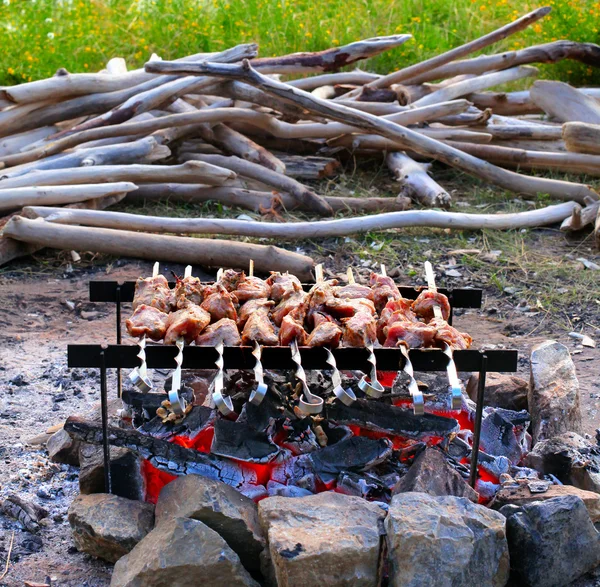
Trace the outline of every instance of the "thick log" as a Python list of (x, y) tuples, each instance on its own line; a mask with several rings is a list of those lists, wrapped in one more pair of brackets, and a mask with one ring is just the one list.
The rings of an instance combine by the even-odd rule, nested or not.
[(227, 157), (219, 155), (209, 155), (189, 154), (184, 156), (185, 161), (193, 160), (200, 161), (229, 169), (239, 175), (253, 179), (269, 185), (278, 190), (286, 192), (304, 206), (322, 215), (333, 215), (333, 210), (323, 198), (296, 180), (237, 157)]
[(593, 98), (562, 82), (539, 80), (534, 83), (530, 91), (531, 100), (540, 108), (552, 117), (562, 122), (582, 122), (594, 124), (600, 124), (600, 104)]
[(289, 177), (302, 181), (315, 181), (336, 176), (339, 173), (341, 165), (338, 160), (330, 157), (288, 155), (282, 155), (280, 158), (285, 167), (285, 174)]
[(472, 108), (467, 112), (456, 115), (450, 115), (436, 119), (436, 121), (445, 125), (446, 126), (467, 126), (465, 127), (485, 125), (492, 119), (493, 114), (491, 109), (486, 109), (482, 111), (476, 108)]
[(124, 181), (152, 183), (174, 182), (179, 183), (201, 183), (209, 185), (221, 185), (236, 178), (235, 172), (198, 161), (190, 161), (180, 165), (171, 166), (163, 165), (132, 165), (98, 166), (76, 168), (65, 170), (34, 171), (23, 176), (4, 180), (0, 179), (0, 189), (44, 185), (64, 185), (119, 182)]
[[(311, 111), (399, 142), (403, 142), (411, 149), (422, 155), (431, 157), (483, 179), (515, 192), (533, 195), (544, 193), (563, 199), (581, 200), (587, 196), (597, 199), (598, 195), (591, 186), (568, 182), (522, 175), (497, 167), (451, 146), (422, 135), (383, 118), (341, 106), (332, 101), (325, 101), (315, 98), (310, 94), (264, 76), (251, 68), (247, 60), (242, 65), (198, 64), (188, 64), (188, 73), (206, 74), (226, 78), (240, 79)], [(168, 72), (170, 67), (169, 62), (145, 64), (150, 71)]]
[(55, 224), (41, 219), (33, 220), (21, 217), (13, 217), (7, 224), (4, 230), (4, 235), (17, 240), (52, 248), (71, 250), (86, 250), (114, 255), (120, 257), (125, 256), (144, 259), (202, 265), (216, 267), (247, 267), (252, 258), (256, 271), (288, 271), (302, 279), (312, 279), (311, 274), (314, 262), (309, 257), (273, 246), (258, 245), (218, 239), (206, 239), (138, 233), (124, 230), (116, 230)]
[(386, 162), (388, 166), (401, 186), (401, 195), (410, 197), (426, 207), (449, 207), (451, 203), (451, 195), (445, 190), (434, 180), (429, 176), (428, 171), (430, 165), (426, 164), (418, 163), (403, 153), (399, 152), (389, 152), (386, 158)]
[(533, 24), (545, 16), (552, 10), (547, 6), (535, 10), (500, 28), (479, 38), (426, 60), (381, 77), (369, 83), (369, 87), (387, 87), (391, 85), (405, 82), (424, 72), (444, 65), (486, 47), (520, 31)]
[[(5, 229), (8, 235), (23, 241), (35, 237), (35, 230), (41, 227), (47, 232), (46, 224), (58, 228), (55, 234), (60, 234), (60, 229), (81, 231), (82, 238), (86, 231), (91, 233), (104, 230), (111, 234), (116, 241), (127, 243), (130, 235), (190, 241), (202, 239), (183, 239), (179, 237), (162, 237), (126, 232), (126, 229), (194, 234), (229, 234), (240, 236), (293, 239), (342, 236), (373, 231), (421, 226), (467, 230), (488, 229), (500, 230), (544, 226), (560, 222), (570, 215), (577, 205), (574, 201), (525, 212), (505, 214), (474, 214), (429, 210), (394, 212), (353, 218), (312, 222), (272, 223), (229, 219), (152, 217), (118, 212), (73, 211), (60, 208), (29, 207), (25, 210), (28, 215), (47, 218), (53, 221), (31, 220), (20, 217), (11, 218)], [(78, 227), (71, 224), (78, 224), (97, 227), (111, 226), (111, 229)], [(218, 265), (212, 258), (210, 263), (203, 263), (196, 258), (195, 263), (213, 265)], [(89, 240), (85, 245), (71, 248), (86, 248), (91, 251)], [(192, 262), (189, 256), (177, 262)], [(243, 266), (241, 259), (232, 266)], [(149, 252), (144, 252), (144, 258), (151, 258)], [(219, 241), (206, 240), (207, 244)], [(128, 251), (127, 256), (136, 256)], [(280, 270), (279, 265), (271, 270)]]
[(12, 211), (30, 205), (52, 205), (74, 203), (115, 194), (131, 192), (138, 188), (135, 184), (128, 182), (112, 183), (85, 185), (73, 185), (41, 186), (0, 190), (0, 212)]
[(344, 72), (320, 75), (288, 81), (287, 83), (293, 86), (306, 91), (311, 91), (319, 87), (327, 85), (346, 84), (363, 85), (379, 78), (379, 75), (358, 70), (350, 72)]
[[(139, 189), (127, 195), (127, 199), (132, 201), (166, 199), (171, 199), (175, 201), (194, 202), (219, 201), (226, 205), (237, 206), (262, 213), (275, 213), (282, 208), (286, 210), (307, 209), (302, 207), (294, 198), (285, 193), (277, 193), (228, 187), (210, 187), (186, 184), (140, 184)], [(372, 212), (400, 211), (410, 208), (410, 200), (406, 198), (372, 197), (368, 198), (356, 197), (339, 197), (325, 196), (325, 200), (335, 212), (353, 212), (357, 213)]]
[(16, 153), (34, 144), (38, 141), (46, 138), (56, 133), (58, 129), (53, 126), (47, 126), (6, 137), (0, 140), (0, 158), (4, 156)]
[(592, 124), (580, 122), (567, 122), (562, 127), (562, 136), (565, 142), (566, 147), (568, 151), (582, 153), (596, 154), (600, 155), (600, 124)]
[(549, 125), (529, 124), (524, 120), (519, 120), (520, 125), (514, 126), (508, 126), (488, 125), (479, 129), (472, 128), (471, 130), (489, 134), (494, 140), (533, 141), (555, 141), (563, 138), (563, 127), (556, 125)]
[(488, 88), (522, 79), (528, 77), (535, 76), (539, 73), (536, 68), (529, 66), (521, 66), (505, 70), (486, 74), (452, 83), (413, 102), (413, 107), (423, 106), (471, 95), (472, 93), (481, 91)]
[(597, 217), (600, 212), (600, 200), (589, 204), (583, 208), (575, 209), (570, 217), (566, 218), (561, 225), (560, 229), (563, 231), (575, 231), (580, 230), (590, 225), (594, 225), (596, 221)]

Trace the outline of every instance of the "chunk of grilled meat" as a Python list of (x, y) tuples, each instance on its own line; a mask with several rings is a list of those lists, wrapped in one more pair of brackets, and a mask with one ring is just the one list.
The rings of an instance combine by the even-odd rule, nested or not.
[(395, 283), (390, 277), (379, 274), (372, 273), (370, 277), (370, 283), (374, 298), (375, 305), (379, 313), (384, 308), (388, 301), (400, 299), (402, 297)]
[(348, 284), (344, 286), (338, 286), (334, 288), (334, 293), (336, 297), (344, 299), (356, 299), (363, 298), (374, 302), (374, 295), (373, 291), (369, 286), (357, 284)]
[(271, 288), (271, 299), (277, 302), (288, 298), (293, 294), (297, 292), (303, 291), (302, 285), (296, 276), (287, 273), (282, 274), (278, 272), (271, 272), (270, 277), (265, 281)]
[(281, 300), (276, 307), (272, 310), (271, 317), (274, 323), (279, 327), (282, 323), (284, 317), (291, 313), (296, 320), (303, 322), (307, 313), (308, 305), (307, 300), (308, 294), (301, 290), (291, 294), (290, 296)]
[(131, 318), (126, 320), (126, 327), (129, 334), (133, 337), (137, 338), (144, 335), (155, 341), (161, 340), (164, 336), (166, 331), (167, 325), (168, 314), (161, 312), (159, 309), (143, 304), (137, 306)]
[(237, 288), (233, 291), (241, 304), (251, 299), (268, 298), (270, 297), (271, 289), (270, 285), (262, 279), (255, 277), (244, 276), (238, 283)]
[(419, 319), (426, 322), (434, 318), (434, 306), (438, 305), (441, 310), (443, 319), (447, 320), (450, 314), (450, 305), (447, 296), (438, 292), (426, 291), (421, 292), (417, 298), (413, 303), (412, 308)]
[(148, 278), (140, 278), (136, 281), (135, 292), (133, 302), (133, 308), (134, 310), (143, 305), (154, 307), (163, 312), (169, 312), (174, 304), (174, 299), (173, 292), (170, 290), (167, 279), (162, 275)]
[(382, 343), (385, 341), (386, 337), (384, 329), (396, 322), (418, 322), (418, 320), (411, 308), (412, 301), (404, 298), (399, 298), (401, 299), (389, 301), (381, 312), (377, 325), (378, 340)]
[(316, 347), (322, 347), (324, 346), (333, 349), (339, 346), (342, 335), (342, 328), (332, 321), (325, 320), (321, 320), (309, 335), (305, 346)]
[(296, 340), (299, 346), (305, 346), (308, 337), (306, 331), (305, 331), (301, 322), (292, 317), (292, 315), (288, 314), (283, 318), (279, 332), (279, 344), (282, 346), (287, 346), (294, 340)]
[(256, 342), (261, 345), (270, 346), (274, 346), (278, 345), (279, 339), (275, 327), (269, 318), (268, 313), (259, 311), (251, 314), (247, 320), (242, 333), (242, 345), (249, 346)]
[(175, 287), (174, 294), (177, 308), (180, 309), (186, 306), (186, 300), (200, 306), (201, 302), (202, 304), (204, 287), (198, 277), (190, 276), (182, 279), (178, 279)]
[(183, 337), (186, 343), (189, 344), (197, 338), (210, 322), (210, 314), (199, 306), (189, 303), (186, 307), (169, 314), (166, 326), (167, 330), (164, 340), (165, 344), (174, 344), (179, 337)]
[(465, 350), (470, 348), (473, 339), (469, 334), (461, 332), (448, 324), (444, 319), (434, 318), (427, 324), (436, 330), (434, 338), (434, 345), (442, 347), (445, 342), (455, 350)]
[(396, 347), (400, 343), (404, 342), (411, 348), (426, 348), (433, 345), (436, 329), (432, 326), (417, 322), (400, 321), (385, 327), (383, 331), (385, 335), (384, 347)]
[(237, 323), (239, 328), (243, 328), (250, 316), (254, 313), (261, 312), (267, 315), (276, 303), (271, 300), (265, 299), (254, 299), (248, 301), (239, 308)]
[(224, 286), (219, 283), (214, 286), (214, 291), (207, 296), (200, 306), (209, 313), (213, 322), (224, 318), (228, 318), (237, 322), (237, 312), (234, 304), (238, 302), (235, 294), (228, 292)]
[(222, 276), (218, 283), (222, 285), (229, 292), (233, 292), (237, 288), (239, 283), (246, 277), (244, 271), (238, 272), (232, 269), (229, 269), (224, 271)]
[(343, 326), (342, 346), (349, 347), (365, 347), (369, 344), (377, 341), (377, 325), (375, 317), (371, 313), (365, 312), (359, 312), (350, 317), (342, 320)]
[(223, 318), (210, 325), (196, 338), (196, 345), (203, 346), (209, 346), (214, 347), (221, 342), (226, 346), (239, 346), (241, 343), (241, 338), (235, 321), (228, 318)]
[(325, 310), (330, 312), (334, 317), (344, 318), (351, 317), (358, 313), (364, 313), (372, 315), (375, 315), (376, 310), (373, 302), (363, 298), (349, 299), (329, 298), (324, 304)]

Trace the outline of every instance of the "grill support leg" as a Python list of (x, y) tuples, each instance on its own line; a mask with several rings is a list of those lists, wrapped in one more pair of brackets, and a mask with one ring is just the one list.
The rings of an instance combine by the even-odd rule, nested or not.
[(102, 426), (103, 448), (104, 473), (105, 485), (105, 492), (110, 494), (112, 491), (110, 464), (110, 448), (108, 440), (108, 409), (107, 386), (107, 371), (105, 361), (105, 354), (103, 350), (100, 354), (101, 358), (100, 378), (101, 394), (101, 412)]
[[(121, 317), (121, 286), (117, 286), (115, 294), (116, 296), (116, 341), (119, 346), (122, 342)], [(122, 397), (122, 386), (121, 369), (117, 367), (117, 397), (120, 398)]]
[(474, 488), (476, 483), (477, 475), (478, 456), (480, 443), (482, 416), (487, 368), (487, 355), (482, 352), (479, 374), (479, 378), (477, 394), (476, 411), (470, 469), (470, 485)]

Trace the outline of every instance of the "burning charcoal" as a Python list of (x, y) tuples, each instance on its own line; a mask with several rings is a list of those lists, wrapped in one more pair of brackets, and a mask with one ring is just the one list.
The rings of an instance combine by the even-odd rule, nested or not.
[[(203, 406), (194, 406), (186, 417), (181, 422), (177, 424), (170, 422), (163, 423), (161, 418), (157, 416), (139, 428), (139, 432), (161, 439), (169, 440), (176, 436), (184, 435), (192, 439), (208, 426), (213, 425), (215, 418), (215, 411)], [(163, 402), (166, 397), (162, 394)]]
[(459, 430), (459, 423), (454, 419), (427, 413), (420, 416), (414, 415), (412, 411), (374, 401), (358, 400), (350, 406), (337, 402), (327, 406), (326, 413), (329, 420), (342, 424), (353, 424), (369, 430), (384, 432), (407, 437), (413, 439), (422, 439), (433, 436), (444, 437)]
[(312, 492), (303, 488), (296, 486), (291, 485), (291, 486), (284, 485), (274, 481), (269, 481), (267, 484), (267, 490), (270, 497), (277, 496), (288, 497), (292, 498), (299, 497), (303, 497), (314, 494)]
[(530, 416), (525, 410), (517, 412), (500, 408), (485, 408), (482, 422), (481, 433), (481, 449), (487, 453), (496, 456), (505, 456), (514, 464), (519, 463), (529, 448), (526, 436), (526, 429), (530, 421)]
[(267, 434), (255, 430), (247, 423), (234, 422), (219, 418), (214, 424), (215, 432), (211, 448), (211, 453), (218, 456), (231, 458), (240, 461), (255, 463), (269, 463), (281, 455), (281, 450), (271, 439)]
[(389, 488), (386, 484), (375, 477), (365, 474), (362, 475), (350, 472), (344, 472), (339, 475), (336, 487), (336, 491), (347, 495), (351, 495), (364, 498), (365, 499), (381, 501), (388, 503), (391, 497), (391, 492)]
[(302, 486), (306, 487), (305, 483), (307, 478), (314, 477), (314, 467), (309, 455), (300, 455), (288, 459), (279, 465), (273, 468), (271, 472), (271, 479), (285, 485), (298, 485), (303, 479), (304, 481)]
[(133, 419), (134, 427), (138, 427), (155, 416), (157, 410), (166, 398), (165, 393), (145, 393), (131, 389), (124, 389), (122, 395), (123, 405), (127, 408)]
[(278, 395), (270, 390), (259, 405), (248, 402), (243, 407), (237, 422), (246, 423), (256, 431), (265, 432), (274, 429), (276, 423), (283, 420), (283, 407)]
[(302, 429), (298, 430), (294, 430), (300, 426), (290, 426), (291, 431), (289, 435), (281, 444), (284, 447), (292, 451), (293, 454), (306, 454), (321, 449), (315, 434), (305, 421), (300, 421), (299, 424), (303, 424)]
[(243, 495), (256, 502), (257, 502), (269, 496), (266, 486), (262, 485), (244, 484), (236, 489)]
[(315, 471), (323, 481), (330, 476), (335, 476), (344, 471), (364, 471), (390, 458), (392, 454), (392, 446), (390, 441), (385, 438), (375, 440), (364, 437), (355, 436), (308, 455), (313, 464)]
[(15, 519), (28, 531), (34, 533), (39, 529), (39, 522), (48, 516), (48, 511), (35, 503), (24, 499), (15, 494), (9, 494), (5, 501), (0, 506), (0, 511), (6, 515)]
[(446, 453), (455, 460), (459, 461), (466, 457), (470, 455), (471, 451), (471, 447), (468, 442), (457, 436), (452, 438), (445, 448)]
[(478, 465), (480, 468), (497, 477), (504, 473), (509, 473), (511, 469), (510, 461), (506, 457), (500, 456), (497, 457), (486, 453), (480, 450), (478, 458)]

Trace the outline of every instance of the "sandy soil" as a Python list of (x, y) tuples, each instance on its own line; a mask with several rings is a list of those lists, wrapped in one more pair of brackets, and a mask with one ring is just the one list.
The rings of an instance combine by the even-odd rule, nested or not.
[[(75, 551), (72, 545), (66, 514), (69, 504), (78, 491), (76, 468), (49, 463), (44, 447), (28, 445), (28, 441), (71, 414), (87, 412), (99, 399), (98, 374), (92, 370), (83, 373), (66, 368), (66, 345), (70, 343), (114, 342), (114, 306), (88, 303), (87, 282), (91, 279), (133, 279), (150, 271), (150, 264), (121, 261), (114, 264), (82, 268), (66, 273), (65, 266), (45, 269), (44, 273), (28, 276), (16, 270), (0, 277), (0, 324), (2, 331), (0, 360), (0, 501), (11, 491), (33, 500), (50, 511), (45, 525), (35, 535), (19, 529), (13, 520), (0, 514), (0, 560), (5, 561), (11, 537), (15, 533), (9, 572), (0, 585), (12, 586), (23, 585), (23, 581), (47, 582), (50, 577), (52, 585), (97, 587), (110, 584), (110, 566)], [(455, 325), (473, 335), (476, 347), (517, 348), (520, 352), (519, 373), (528, 378), (529, 352), (533, 344), (552, 337), (572, 349), (580, 383), (585, 432), (593, 436), (600, 423), (600, 349), (581, 348), (562, 330), (539, 336), (539, 317), (529, 317), (516, 312), (505, 296), (500, 297), (490, 289), (486, 293), (483, 311), (466, 311), (456, 316)], [(110, 379), (110, 395), (115, 398), (114, 379)], [(172, 266), (165, 269), (182, 272), (182, 267)], [(578, 584), (595, 585), (594, 580)]]

